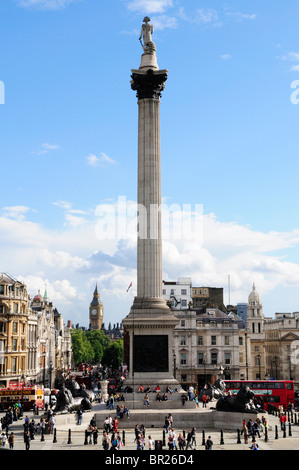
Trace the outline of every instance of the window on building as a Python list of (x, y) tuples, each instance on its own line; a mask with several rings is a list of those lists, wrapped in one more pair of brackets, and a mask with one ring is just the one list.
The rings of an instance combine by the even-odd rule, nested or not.
[(262, 324), (258, 323), (258, 333), (261, 333), (261, 325)]
[(185, 289), (181, 289), (181, 295), (187, 295), (187, 290)]
[(186, 365), (187, 362), (186, 357), (186, 353), (181, 353), (180, 360), (180, 364), (182, 365)]
[(0, 295), (4, 295), (4, 285), (0, 285)]
[(17, 351), (17, 339), (14, 339), (13, 342), (13, 351)]
[(243, 337), (239, 337), (239, 346), (242, 346), (243, 344)]
[(225, 353), (225, 364), (228, 365), (231, 363), (230, 358), (230, 353)]
[(174, 289), (171, 289), (170, 291), (170, 295), (174, 295)]
[(182, 374), (181, 377), (181, 382), (187, 382), (187, 375), (186, 374)]
[(0, 333), (4, 333), (5, 331), (5, 326), (4, 322), (0, 322)]
[(0, 305), (0, 313), (5, 313), (5, 309), (4, 305)]
[(211, 336), (211, 345), (216, 345), (216, 336)]
[(185, 320), (181, 320), (180, 325), (181, 327), (185, 327)]
[(201, 346), (203, 345), (203, 336), (198, 336), (198, 345)]
[(255, 325), (256, 324), (252, 323), (252, 333), (255, 333)]
[(181, 302), (181, 306), (183, 307), (187, 307), (187, 300), (186, 299), (182, 299)]
[(204, 360), (204, 358), (203, 353), (198, 353), (198, 365), (199, 365), (203, 364)]
[(166, 289), (163, 289), (163, 295), (166, 295)]
[(15, 322), (13, 324), (13, 333), (17, 333), (18, 331), (18, 324), (19, 323)]
[(225, 336), (225, 344), (226, 346), (230, 344), (230, 337), (229, 336)]
[(17, 358), (13, 358), (12, 361), (12, 367), (13, 373), (16, 373), (17, 371)]
[(218, 355), (217, 352), (212, 352), (211, 355), (211, 364), (216, 365), (217, 365), (217, 359)]
[(186, 345), (186, 337), (185, 336), (181, 336), (180, 343), (181, 347), (182, 346)]
[(18, 313), (18, 304), (16, 303), (14, 303), (14, 313)]

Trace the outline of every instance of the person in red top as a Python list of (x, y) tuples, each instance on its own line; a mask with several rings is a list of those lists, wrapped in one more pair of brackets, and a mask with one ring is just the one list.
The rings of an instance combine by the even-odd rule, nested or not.
[(284, 430), (284, 428), (286, 424), (287, 418), (286, 414), (281, 414), (279, 420), (280, 418), (281, 430)]
[(116, 417), (113, 421), (112, 425), (113, 429), (113, 433), (114, 432), (116, 433), (118, 429), (119, 422)]

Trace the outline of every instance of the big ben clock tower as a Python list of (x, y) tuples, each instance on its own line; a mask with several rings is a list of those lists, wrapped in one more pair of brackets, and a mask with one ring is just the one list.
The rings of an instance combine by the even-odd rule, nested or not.
[(97, 286), (97, 284), (93, 295), (93, 299), (91, 303), (90, 304), (89, 312), (90, 328), (94, 330), (100, 330), (102, 326), (103, 320), (103, 305), (100, 300), (100, 296), (98, 292)]

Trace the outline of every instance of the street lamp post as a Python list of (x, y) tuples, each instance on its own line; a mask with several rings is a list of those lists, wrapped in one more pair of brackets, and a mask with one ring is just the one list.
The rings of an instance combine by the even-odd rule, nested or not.
[(173, 356), (174, 366), (174, 379), (176, 379), (176, 355), (174, 352)]
[(259, 370), (259, 380), (261, 380), (261, 355), (259, 354), (257, 355)]

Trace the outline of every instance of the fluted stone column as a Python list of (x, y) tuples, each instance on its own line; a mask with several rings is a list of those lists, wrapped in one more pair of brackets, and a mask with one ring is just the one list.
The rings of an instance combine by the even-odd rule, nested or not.
[[(129, 351), (129, 378), (125, 381), (135, 389), (140, 385), (157, 384), (167, 384), (178, 385), (173, 373), (173, 329), (178, 323), (163, 297), (162, 292), (162, 255), (161, 200), (161, 162), (160, 139), (160, 99), (167, 79), (168, 71), (158, 69), (154, 44), (150, 41), (144, 51), (139, 69), (132, 70), (131, 88), (135, 91), (138, 99), (138, 228), (137, 251), (137, 293), (129, 314), (123, 321), (129, 342), (126, 346)], [(147, 28), (149, 19), (145, 17), (146, 22)]]

